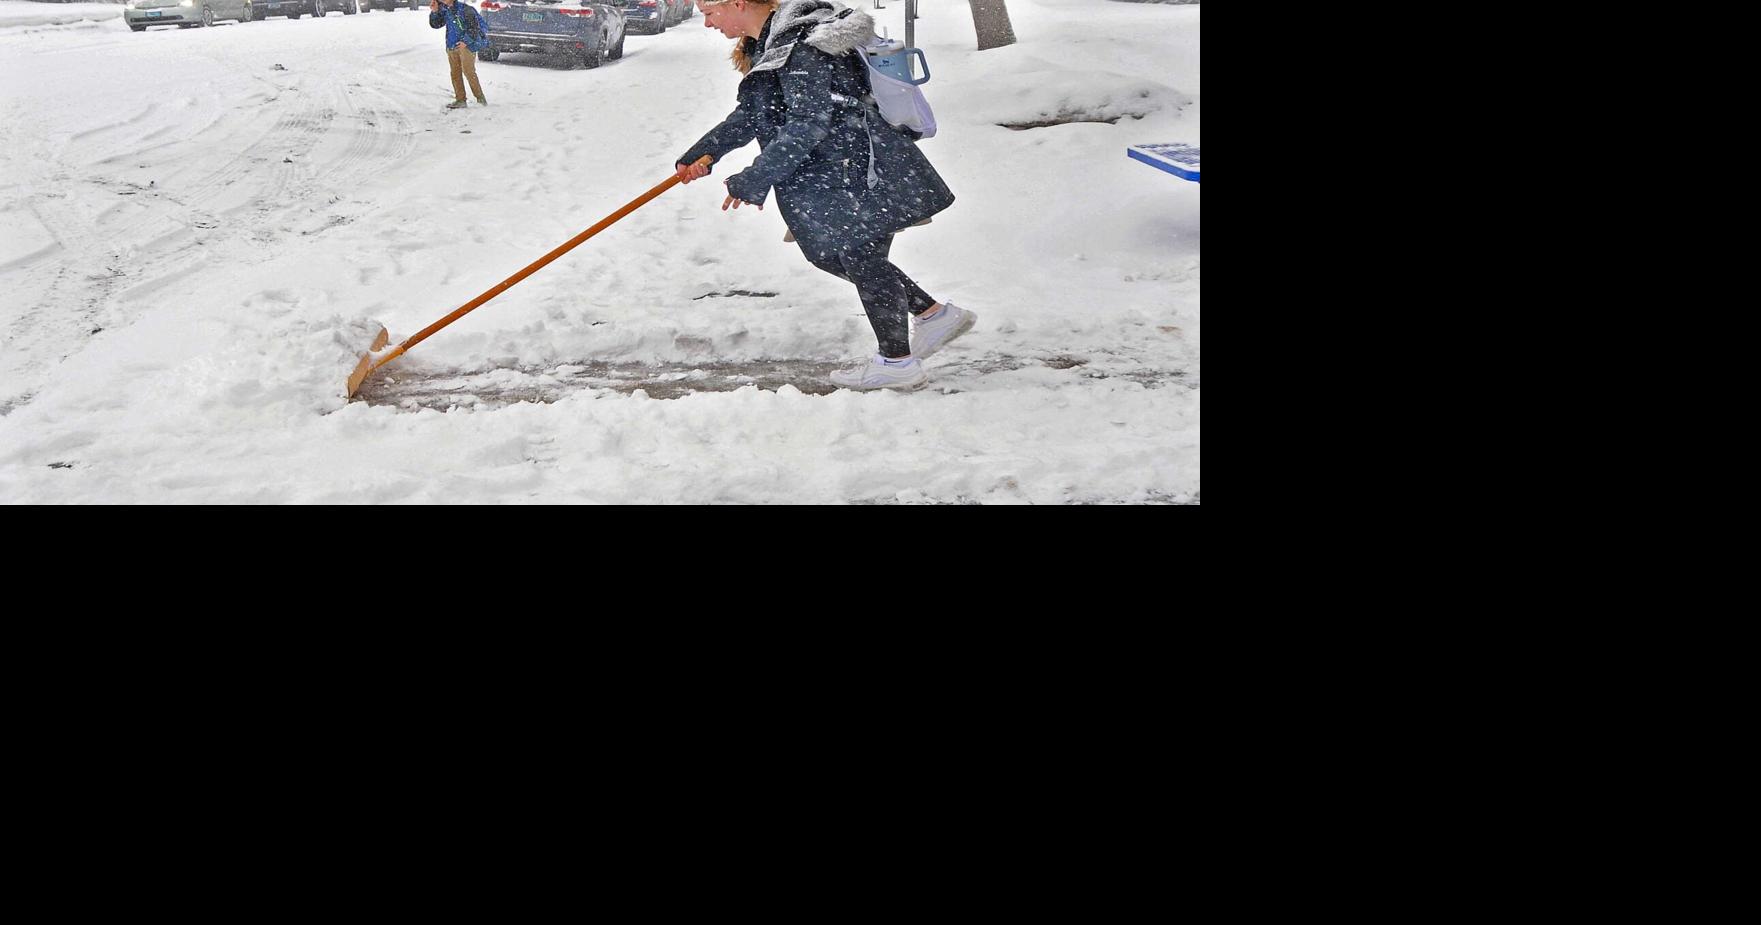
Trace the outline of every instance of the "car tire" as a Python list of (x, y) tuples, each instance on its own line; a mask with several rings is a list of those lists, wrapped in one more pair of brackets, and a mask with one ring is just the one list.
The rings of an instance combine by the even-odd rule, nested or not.
[(618, 41), (608, 53), (606, 57), (611, 60), (622, 59), (624, 52), (624, 46), (625, 36), (621, 34)]
[(359, 12), (359, 4), (354, 0), (350, 0), (343, 10), (344, 15), (354, 15)]
[(478, 60), (486, 62), (495, 62), (500, 56), (500, 52), (486, 49), (478, 52)]
[(213, 26), (214, 20), (212, 9), (208, 7), (204, 6), (201, 11), (200, 18), (198, 25), (202, 28), (208, 28)]
[(588, 49), (583, 52), (580, 59), (583, 67), (587, 69), (598, 68), (603, 63), (605, 47), (603, 34), (601, 40), (594, 48)]
[(327, 12), (324, 0), (313, 0), (311, 11), (311, 15), (315, 18), (323, 18)]

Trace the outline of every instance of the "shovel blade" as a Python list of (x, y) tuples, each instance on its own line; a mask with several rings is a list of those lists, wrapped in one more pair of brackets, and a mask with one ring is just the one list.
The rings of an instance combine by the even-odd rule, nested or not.
[(347, 379), (347, 397), (353, 397), (372, 369), (372, 353), (382, 349), (387, 343), (389, 338), (388, 331), (382, 327), (374, 339), (368, 352), (363, 354), (359, 362)]

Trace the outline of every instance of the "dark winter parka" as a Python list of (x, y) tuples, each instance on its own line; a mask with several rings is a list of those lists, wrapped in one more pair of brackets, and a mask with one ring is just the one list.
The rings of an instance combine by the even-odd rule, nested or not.
[(784, 0), (766, 23), (758, 40), (747, 39), (747, 51), (754, 63), (739, 86), (737, 108), (678, 160), (687, 164), (708, 153), (717, 160), (756, 139), (763, 150), (751, 166), (727, 180), (729, 194), (745, 202), (761, 205), (774, 187), (784, 219), (805, 251), (836, 254), (900, 230), (949, 207), (954, 196), (905, 131), (884, 122), (873, 103), (863, 100), (869, 93), (867, 71), (858, 49), (874, 37), (873, 20), (863, 12), (820, 0)]

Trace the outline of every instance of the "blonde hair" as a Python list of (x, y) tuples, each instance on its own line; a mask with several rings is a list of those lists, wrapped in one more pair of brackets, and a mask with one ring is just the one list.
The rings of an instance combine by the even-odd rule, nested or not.
[[(752, 54), (757, 51), (757, 43), (755, 39), (744, 36), (735, 40), (730, 57), (734, 67), (743, 74), (748, 73), (753, 65)], [(745, 0), (751, 5), (767, 8), (774, 13), (781, 0)], [(722, 5), (732, 0), (700, 0), (703, 6), (710, 7)]]

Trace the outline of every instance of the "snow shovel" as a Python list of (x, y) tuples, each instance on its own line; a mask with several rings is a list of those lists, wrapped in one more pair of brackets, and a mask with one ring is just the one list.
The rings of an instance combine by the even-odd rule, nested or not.
[[(382, 327), (368, 353), (364, 354), (347, 381), (347, 396), (352, 397), (368, 376), (428, 337), (505, 291), (678, 183), (680, 178), (675, 174), (573, 238), (561, 245), (512, 276), (403, 342), (375, 362), (371, 352), (381, 349), (388, 340), (388, 332)], [(705, 154), (693, 165), (707, 167), (714, 159)]]

